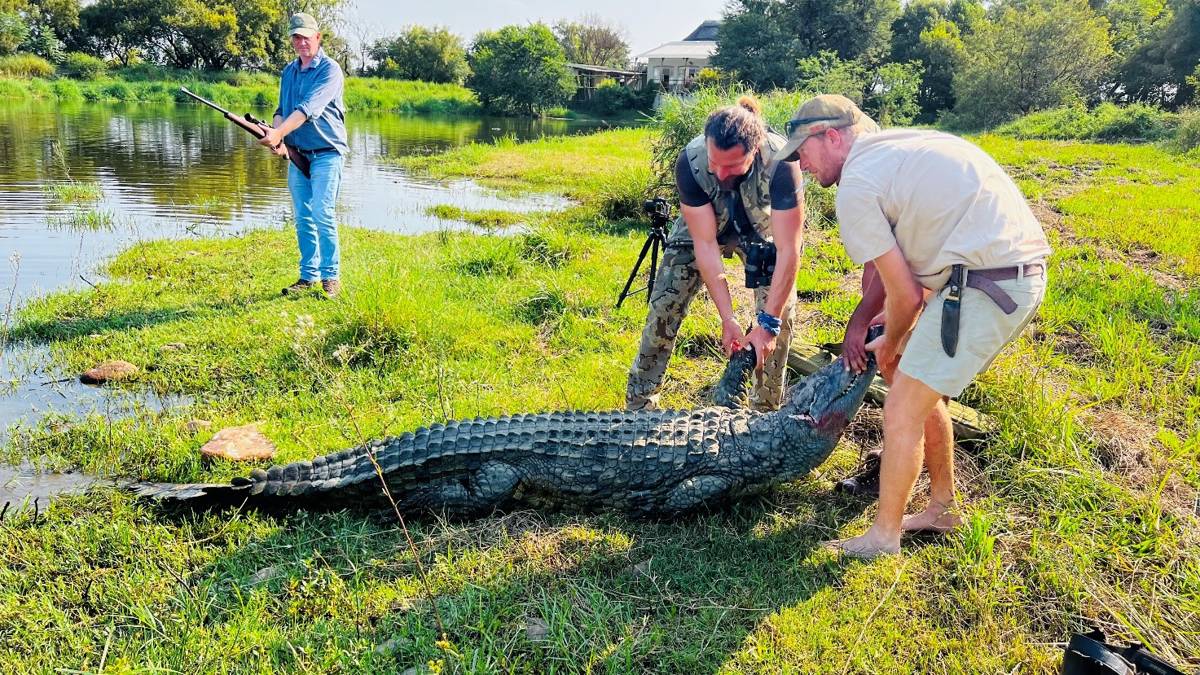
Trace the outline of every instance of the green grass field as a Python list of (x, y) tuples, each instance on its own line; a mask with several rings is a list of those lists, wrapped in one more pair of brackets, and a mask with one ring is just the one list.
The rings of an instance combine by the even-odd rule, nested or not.
[[(817, 473), (729, 511), (672, 523), (645, 523), (610, 515), (512, 513), (467, 523), (411, 522), (414, 552), (394, 521), (362, 514), (165, 514), (112, 489), (56, 501), (35, 520), (27, 513), (0, 523), (0, 672), (52, 671), (569, 673), (828, 672), (1055, 672), (1068, 633), (1098, 624), (1118, 639), (1142, 641), (1193, 673), (1200, 662), (1200, 551), (1196, 513), (1200, 482), (1200, 231), (1200, 166), (1150, 146), (1109, 146), (981, 137), (977, 141), (1014, 171), (1052, 235), (1051, 290), (1038, 320), (962, 398), (1000, 424), (994, 438), (959, 455), (959, 478), (968, 524), (945, 538), (906, 541), (904, 555), (868, 563), (842, 561), (817, 548), (818, 541), (864, 531), (874, 507), (830, 492), (833, 484), (879, 436), (879, 412), (866, 408), (831, 461)], [(570, 195), (579, 205), (557, 214), (535, 214), (527, 232), (511, 236), (441, 232), (412, 238), (348, 229), (343, 254), (346, 293), (336, 301), (277, 295), (294, 274), (294, 242), (288, 232), (258, 232), (234, 239), (141, 244), (115, 258), (98, 290), (53, 294), (22, 309), (12, 338), (41, 342), (75, 370), (118, 356), (146, 369), (137, 386), (195, 396), (188, 410), (25, 429), (3, 450), (6, 461), (33, 456), (49, 467), (152, 480), (221, 481), (248, 469), (201, 463), (187, 420), (200, 417), (220, 426), (258, 421), (288, 462), (449, 418), (569, 408), (617, 408), (645, 309), (637, 300), (612, 308), (645, 233), (629, 217), (649, 176), (649, 131), (614, 131), (590, 136), (466, 148), (408, 165), (439, 176), (467, 175), (504, 190), (535, 189)], [(811, 229), (801, 277), (800, 340), (836, 340), (854, 304), (854, 271), (831, 229)], [(671, 405), (695, 405), (719, 374), (716, 313), (702, 297), (683, 326), (665, 397)], [(432, 598), (418, 582), (417, 562), (428, 571)]]

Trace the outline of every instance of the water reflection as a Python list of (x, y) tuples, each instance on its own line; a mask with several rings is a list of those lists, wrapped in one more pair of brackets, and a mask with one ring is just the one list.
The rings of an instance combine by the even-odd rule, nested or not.
[[(250, 227), (280, 226), (290, 215), (286, 182), (286, 162), (259, 148), (246, 134), (206, 108), (189, 106), (50, 104), (42, 102), (5, 102), (0, 112), (0, 253), (20, 256), (17, 298), (79, 283), (78, 276), (93, 274), (98, 261), (135, 241), (152, 238), (239, 233)], [(349, 116), (350, 155), (345, 170), (338, 218), (347, 224), (395, 232), (418, 232), (447, 226), (424, 212), (427, 206), (444, 203), (465, 208), (498, 208), (523, 211), (558, 207), (562, 200), (501, 198), (468, 182), (449, 185), (413, 179), (382, 158), (435, 151), (474, 141), (487, 141), (509, 135), (521, 138), (582, 132), (589, 128), (561, 121), (472, 118), (437, 118), (375, 114)], [(53, 185), (98, 183), (103, 195), (94, 203), (72, 203), (55, 196)]]
[[(257, 146), (250, 137), (207, 108), (196, 106), (117, 105), (4, 101), (0, 105), (0, 339), (15, 307), (34, 295), (95, 282), (102, 261), (119, 250), (146, 239), (234, 235), (251, 228), (284, 226), (290, 217), (285, 162)], [(589, 131), (588, 126), (559, 121), (354, 114), (347, 119), (351, 147), (339, 202), (339, 220), (346, 224), (394, 232), (412, 233), (456, 225), (426, 214), (427, 208), (441, 203), (468, 209), (542, 210), (562, 207), (563, 200), (551, 197), (520, 199), (499, 196), (468, 181), (447, 184), (410, 177), (385, 158), (437, 151), (462, 144), (511, 136), (524, 139)], [(137, 406), (159, 408), (187, 402), (180, 399), (163, 400), (146, 393), (85, 387), (66, 374), (55, 372), (45, 349), (28, 346), (0, 353), (0, 430), (18, 421), (29, 423), (50, 412), (77, 414), (93, 410), (124, 415)], [(80, 190), (98, 184), (99, 196)]]

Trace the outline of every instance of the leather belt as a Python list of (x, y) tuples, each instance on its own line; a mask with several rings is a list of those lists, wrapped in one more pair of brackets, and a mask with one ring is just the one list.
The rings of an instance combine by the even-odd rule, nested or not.
[(1010, 267), (996, 268), (968, 269), (962, 264), (952, 265), (947, 294), (944, 299), (941, 322), (941, 334), (943, 349), (949, 357), (955, 357), (958, 342), (962, 292), (965, 287), (974, 288), (984, 293), (1006, 314), (1011, 314), (1017, 310), (1017, 303), (995, 282), (1045, 275), (1045, 264), (1039, 261)]

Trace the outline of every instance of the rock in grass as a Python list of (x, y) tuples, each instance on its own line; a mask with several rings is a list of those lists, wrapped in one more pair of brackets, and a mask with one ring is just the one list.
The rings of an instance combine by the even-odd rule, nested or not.
[(192, 419), (187, 422), (185, 427), (189, 434), (195, 435), (201, 431), (209, 430), (212, 426), (212, 422), (207, 420), (197, 419)]
[(527, 639), (533, 642), (543, 641), (548, 639), (549, 631), (549, 626), (546, 620), (540, 617), (531, 617), (527, 619), (525, 630)]
[(101, 363), (80, 375), (80, 381), (86, 384), (103, 384), (109, 382), (128, 380), (138, 375), (139, 369), (134, 365), (124, 360), (111, 360)]
[(256, 587), (273, 579), (282, 573), (280, 569), (276, 566), (268, 566), (254, 573), (247, 581), (247, 585), (251, 587)]
[(274, 457), (276, 449), (274, 444), (259, 431), (256, 424), (223, 428), (199, 449), (205, 458), (220, 458), (236, 461), (248, 461), (270, 459)]

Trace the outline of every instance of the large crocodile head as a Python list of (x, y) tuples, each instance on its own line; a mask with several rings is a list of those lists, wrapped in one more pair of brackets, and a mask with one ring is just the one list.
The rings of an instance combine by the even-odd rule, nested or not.
[[(781, 409), (785, 414), (799, 417), (808, 421), (816, 432), (827, 439), (836, 442), (861, 405), (877, 371), (877, 364), (873, 353), (867, 352), (867, 369), (860, 373), (855, 373), (847, 367), (843, 358), (839, 358), (792, 387)], [(870, 342), (883, 334), (882, 325), (869, 329), (866, 341)]]
[(867, 370), (861, 373), (855, 373), (847, 368), (840, 358), (812, 374), (792, 387), (780, 411), (784, 414), (804, 420), (819, 434), (830, 440), (836, 441), (860, 407), (876, 372), (875, 360), (871, 356)]

